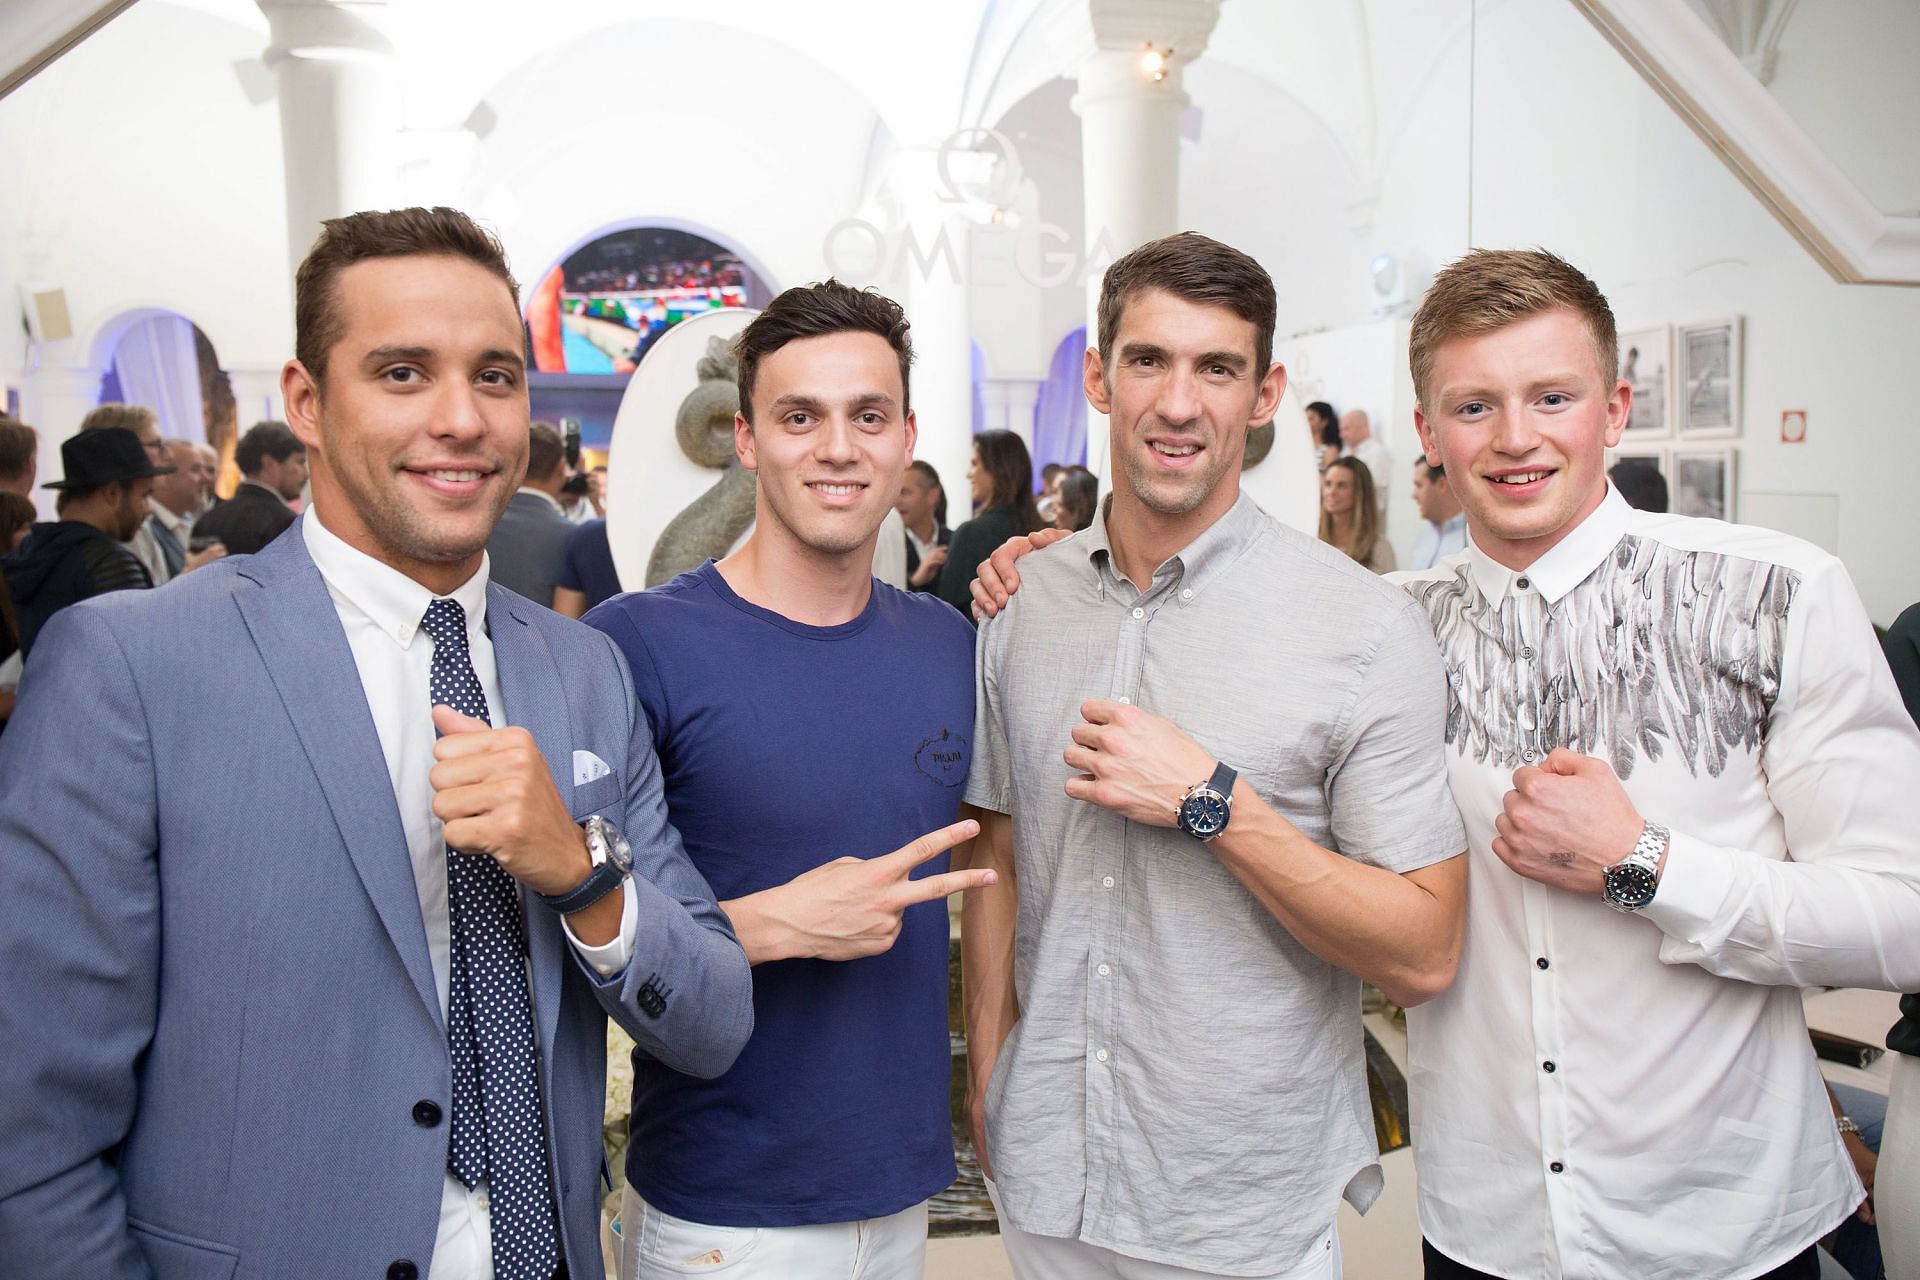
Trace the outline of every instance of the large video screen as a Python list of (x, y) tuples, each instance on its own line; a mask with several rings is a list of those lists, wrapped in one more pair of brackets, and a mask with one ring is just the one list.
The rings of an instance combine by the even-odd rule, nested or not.
[(662, 228), (635, 228), (612, 233), (578, 250), (541, 282), (528, 303), (528, 329), (537, 371), (551, 373), (618, 375), (630, 373), (661, 334), (690, 316), (716, 309), (747, 306), (766, 291), (739, 258), (717, 243), (692, 233)]

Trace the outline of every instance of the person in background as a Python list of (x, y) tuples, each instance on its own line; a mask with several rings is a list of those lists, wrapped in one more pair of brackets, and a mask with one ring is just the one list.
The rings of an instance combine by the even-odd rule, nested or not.
[(1364, 410), (1352, 409), (1343, 414), (1338, 422), (1342, 456), (1356, 459), (1366, 464), (1374, 484), (1376, 504), (1384, 520), (1386, 511), (1387, 491), (1391, 481), (1392, 457), (1384, 443), (1373, 433), (1369, 416)]
[(562, 492), (568, 480), (565, 444), (560, 429), (550, 422), (536, 421), (530, 425), (528, 463), (525, 477), (487, 543), (493, 581), (549, 609), (556, 603), (555, 591), (562, 569), (567, 541), (575, 529), (562, 508)]
[[(206, 482), (206, 465), (192, 442), (175, 438), (165, 442), (166, 462), (175, 468), (173, 474), (155, 477), (148, 517), (141, 530), (154, 558), (141, 557), (156, 586), (226, 555), (226, 549), (216, 538), (196, 551), (190, 549), (193, 540), (192, 527), (200, 509), (200, 497)], [(138, 534), (131, 547), (137, 555), (142, 555), (141, 538)]]
[(1338, 416), (1333, 406), (1326, 401), (1315, 401), (1307, 404), (1305, 412), (1310, 444), (1317, 472), (1324, 472), (1328, 466), (1341, 452)]
[[(1892, 1073), (1875, 1181), (1877, 1230), (1887, 1276), (1903, 1277), (1920, 1275), (1920, 994), (1909, 993), (1901, 1001), (1902, 1018), (1889, 1032), (1886, 1043), (1892, 1054)], [(1905, 609), (1882, 639), (1882, 647), (1909, 718), (1920, 726), (1920, 603)]]
[(36, 515), (32, 502), (16, 492), (0, 489), (0, 730), (11, 714), (22, 665), (18, 628), (4, 576), (4, 557), (22, 543), (30, 531)]
[(10, 492), (30, 499), (31, 491), (37, 468), (38, 434), (35, 428), (0, 414), (0, 492)]
[(17, 622), (21, 653), (30, 655), (39, 632), (56, 613), (84, 599), (114, 591), (151, 587), (151, 578), (126, 544), (146, 518), (153, 477), (172, 472), (156, 464), (132, 429), (102, 426), (73, 436), (62, 444), (63, 479), (43, 486), (59, 492), (57, 521), (35, 525), (28, 537), (5, 559), (3, 569)]
[(954, 529), (947, 562), (941, 575), (937, 594), (965, 616), (971, 617), (969, 589), (977, 564), (1010, 537), (1027, 534), (1046, 526), (1034, 503), (1030, 457), (1025, 443), (1012, 431), (990, 430), (975, 435), (968, 477), (976, 516)]
[(1051, 525), (1057, 516), (1058, 492), (1058, 480), (1065, 468), (1062, 463), (1051, 461), (1043, 466), (1041, 474), (1041, 491), (1036, 500), (1036, 508), (1045, 522)]
[(580, 619), (590, 609), (619, 593), (622, 589), (611, 552), (606, 518), (600, 515), (578, 526), (567, 537), (560, 571), (556, 580), (553, 608), (564, 616)]
[(1421, 458), (1414, 465), (1413, 497), (1424, 524), (1416, 542), (1411, 568), (1421, 570), (1429, 568), (1443, 557), (1465, 549), (1467, 543), (1466, 520), (1461, 505), (1454, 494), (1443, 467), (1430, 464)]
[(1669, 490), (1665, 476), (1654, 466), (1618, 463), (1608, 473), (1609, 479), (1627, 502), (1636, 509), (1649, 512), (1663, 514), (1669, 511)]
[(292, 526), (297, 516), (289, 504), (300, 497), (308, 479), (307, 450), (284, 422), (264, 421), (251, 426), (236, 446), (235, 461), (244, 478), (232, 497), (196, 520), (194, 529), (198, 537), (218, 539), (230, 554), (256, 554)]
[(1386, 573), (1397, 568), (1393, 550), (1384, 535), (1372, 476), (1366, 464), (1356, 457), (1340, 457), (1330, 463), (1321, 480), (1321, 507), (1318, 530), (1319, 539), (1338, 548), (1373, 572)]
[(923, 592), (936, 592), (953, 533), (946, 523), (947, 499), (936, 470), (924, 460), (915, 460), (909, 466), (903, 478), (896, 509), (905, 526), (908, 584), (910, 589)]
[(222, 502), (217, 493), (217, 484), (221, 469), (220, 454), (207, 443), (193, 442), (193, 448), (201, 469), (201, 480), (198, 509), (195, 514), (196, 520)]
[(1057, 483), (1059, 501), (1052, 526), (1074, 532), (1088, 528), (1093, 522), (1098, 510), (1098, 480), (1089, 469), (1081, 466), (1070, 466), (1063, 471)]

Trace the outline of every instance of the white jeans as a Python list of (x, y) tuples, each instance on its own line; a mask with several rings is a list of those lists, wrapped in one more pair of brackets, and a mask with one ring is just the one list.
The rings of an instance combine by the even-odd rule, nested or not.
[(849, 1222), (792, 1227), (733, 1227), (704, 1225), (677, 1218), (650, 1205), (629, 1185), (624, 1192), (620, 1217), (619, 1280), (675, 1280), (689, 1276), (717, 1276), (732, 1280), (920, 1280), (924, 1267), (927, 1232), (927, 1206), (924, 1202), (887, 1217)]
[[(1028, 1233), (1008, 1225), (993, 1182), (987, 1181), (987, 1188), (1000, 1221), (1001, 1238), (1017, 1280), (1207, 1280), (1215, 1274), (1131, 1257), (1086, 1242)], [(1258, 1280), (1338, 1280), (1342, 1275), (1342, 1257), (1337, 1232), (1331, 1224), (1304, 1261), (1288, 1269), (1272, 1273)]]
[(1892, 1280), (1920, 1277), (1920, 1058), (1894, 1052), (1889, 1099), (1875, 1179), (1874, 1199), (1876, 1220), (1887, 1276)]

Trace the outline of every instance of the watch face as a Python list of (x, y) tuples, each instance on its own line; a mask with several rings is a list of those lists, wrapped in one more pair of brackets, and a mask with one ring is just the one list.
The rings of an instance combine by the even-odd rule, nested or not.
[(1180, 826), (1189, 835), (1204, 839), (1219, 834), (1228, 825), (1229, 807), (1225, 798), (1209, 789), (1200, 789), (1187, 797), (1180, 810)]
[(632, 866), (632, 855), (630, 845), (617, 826), (596, 814), (588, 820), (588, 831), (590, 843), (597, 840), (605, 852), (605, 861), (623, 875), (630, 874)]
[(1606, 896), (1614, 905), (1630, 909), (1638, 909), (1647, 905), (1653, 900), (1658, 882), (1654, 870), (1631, 864), (1618, 864), (1604, 871)]

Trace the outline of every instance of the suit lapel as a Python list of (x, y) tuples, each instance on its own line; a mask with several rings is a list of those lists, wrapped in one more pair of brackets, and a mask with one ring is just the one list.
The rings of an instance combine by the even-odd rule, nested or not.
[(237, 605), (291, 720), (361, 881), (420, 998), (438, 1023), (444, 1025), (406, 839), (378, 735), (369, 712), (359, 673), (327, 588), (307, 552), (304, 539), (296, 534), (278, 538), (239, 572), (252, 583), (235, 590)]
[[(505, 723), (527, 729), (548, 765), (561, 799), (571, 810), (573, 740), (565, 691), (555, 657), (540, 630), (529, 621), (535, 606), (500, 586), (488, 586), (488, 624), (500, 685)], [(527, 927), (534, 1007), (539, 1026), (539, 1043), (546, 1048), (544, 1069), (550, 1071), (557, 1027), (563, 977), (569, 950), (558, 915), (522, 886), (521, 896)]]

